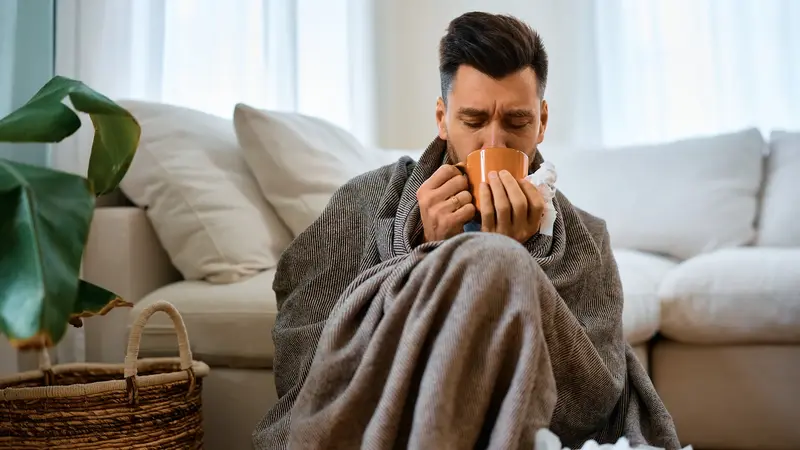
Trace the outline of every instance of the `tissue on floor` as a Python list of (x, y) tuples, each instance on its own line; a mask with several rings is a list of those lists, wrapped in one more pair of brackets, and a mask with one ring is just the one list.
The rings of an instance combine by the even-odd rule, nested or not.
[[(599, 444), (593, 440), (586, 442), (581, 448), (576, 450), (664, 450), (664, 449), (647, 445), (631, 447), (627, 438), (622, 437), (614, 444)], [(537, 431), (535, 438), (535, 446), (534, 450), (571, 450), (566, 447), (562, 448), (560, 439), (548, 429), (542, 428)], [(690, 445), (683, 448), (682, 450), (693, 450), (692, 446)]]

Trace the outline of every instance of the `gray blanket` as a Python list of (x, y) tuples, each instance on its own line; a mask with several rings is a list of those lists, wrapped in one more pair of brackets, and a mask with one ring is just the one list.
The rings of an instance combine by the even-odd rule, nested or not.
[(558, 214), (552, 237), (536, 235), (523, 246), (501, 235), (468, 232), (445, 241), (424, 244), (416, 190), (446, 159), (444, 142), (436, 139), (417, 163), (409, 158), (355, 178), (338, 190), (319, 219), (295, 240), (281, 258), (274, 284), (280, 311), (273, 334), (276, 346), (275, 371), (279, 400), (260, 423), (253, 437), (257, 449), (388, 448), (464, 448), (531, 449), (536, 429), (548, 426), (568, 446), (577, 447), (589, 439), (612, 443), (624, 434), (635, 444), (647, 443), (671, 449), (679, 449), (673, 423), (629, 345), (623, 339), (621, 321), (623, 301), (620, 281), (604, 222), (574, 207), (560, 192), (554, 201)]

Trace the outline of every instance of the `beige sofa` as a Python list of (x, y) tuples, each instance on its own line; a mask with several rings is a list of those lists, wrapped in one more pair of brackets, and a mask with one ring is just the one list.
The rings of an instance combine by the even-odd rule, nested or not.
[[(699, 449), (800, 449), (800, 327), (800, 205), (794, 197), (800, 190), (800, 135), (775, 134), (767, 146), (755, 129), (740, 133), (651, 147), (565, 153), (554, 158), (559, 174), (558, 185), (576, 204), (607, 219), (625, 292), (624, 331), (650, 372), (655, 385), (674, 418), (682, 441)], [(277, 312), (271, 284), (275, 274), (273, 266), (231, 283), (183, 280), (172, 259), (164, 247), (164, 219), (153, 218), (153, 207), (141, 209), (120, 194), (103, 199), (94, 219), (84, 265), (84, 276), (136, 303), (134, 311), (114, 311), (109, 317), (92, 319), (86, 324), (87, 356), (90, 360), (120, 362), (131, 316), (155, 300), (163, 298), (177, 305), (187, 325), (195, 358), (206, 361), (212, 369), (203, 389), (208, 449), (250, 449), (250, 436), (257, 422), (275, 400), (271, 331)], [(141, 356), (175, 354), (177, 344), (166, 316), (155, 316), (144, 332)], [(372, 165), (397, 159), (397, 152), (384, 152)]]

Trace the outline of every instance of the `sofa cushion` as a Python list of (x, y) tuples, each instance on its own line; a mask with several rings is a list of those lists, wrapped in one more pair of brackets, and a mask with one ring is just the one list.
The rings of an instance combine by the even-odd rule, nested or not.
[(203, 280), (221, 283), (233, 282), (275, 266), (281, 253), (291, 241), (291, 235), (261, 194), (256, 181), (247, 166), (233, 130), (232, 121), (180, 107), (136, 101), (122, 101), (121, 105), (127, 108), (140, 122), (142, 129), (140, 145), (129, 171), (121, 183), (121, 189), (136, 205), (145, 208), (155, 231), (173, 263), (186, 280)]
[(754, 239), (758, 196), (762, 175), (761, 169), (765, 144), (759, 130), (751, 129), (741, 132), (654, 145), (592, 151), (564, 152), (547, 155), (555, 164), (559, 173), (558, 187), (574, 204), (591, 213), (605, 219), (615, 248), (625, 248), (670, 255), (683, 259), (722, 248), (738, 246)]
[(245, 157), (257, 180), (264, 196), (273, 206), (296, 237), (317, 219), (335, 191), (346, 182), (357, 175), (385, 164), (389, 155), (367, 150), (348, 132), (324, 120), (297, 114), (259, 110), (240, 103), (235, 109), (234, 116), (235, 129), (240, 144), (245, 151)]
[(675, 341), (706, 344), (731, 343), (753, 344), (758, 343), (800, 343), (800, 249), (756, 248), (739, 248), (725, 250), (687, 260), (666, 275), (659, 292), (662, 305), (661, 333)]
[(758, 244), (764, 246), (788, 246), (800, 247), (800, 202), (796, 199), (800, 191), (800, 133), (791, 133), (776, 131), (771, 134), (769, 155), (767, 160), (766, 177), (759, 221), (759, 231)]
[(622, 283), (624, 303), (623, 312), (623, 325), (624, 335), (628, 342), (634, 345), (646, 342), (658, 332), (660, 319), (660, 306), (657, 294), (659, 285), (667, 272), (677, 266), (676, 262), (667, 258), (631, 250), (615, 249), (614, 254)]
[[(277, 307), (272, 285), (275, 274), (275, 269), (266, 271), (240, 282), (226, 285), (213, 284), (202, 281), (181, 281), (161, 288), (151, 293), (137, 303), (131, 312), (131, 324), (143, 309), (158, 300), (165, 300), (173, 304), (180, 313), (186, 325), (194, 358), (213, 366), (245, 368), (271, 368), (274, 355), (272, 332), (277, 314)], [(154, 356), (177, 355), (177, 348), (174, 329), (167, 314), (155, 314), (147, 323), (142, 334), (140, 356)]]

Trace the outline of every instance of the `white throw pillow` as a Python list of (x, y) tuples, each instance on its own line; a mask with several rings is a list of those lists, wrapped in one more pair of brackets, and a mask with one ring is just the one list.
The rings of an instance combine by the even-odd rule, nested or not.
[(556, 153), (552, 158), (559, 175), (557, 186), (575, 205), (606, 220), (613, 247), (632, 249), (668, 255), (683, 259), (722, 248), (738, 246), (752, 242), (755, 236), (755, 225), (765, 143), (759, 131), (752, 129), (740, 132), (655, 145), (603, 150)]
[(791, 133), (780, 131), (771, 133), (770, 144), (770, 151), (767, 161), (767, 170), (759, 222), (759, 233), (758, 244), (762, 246), (775, 246), (800, 247), (800, 202), (797, 197), (800, 192), (800, 133)]
[(262, 193), (296, 237), (317, 219), (335, 191), (353, 177), (386, 163), (386, 156), (381, 157), (378, 152), (365, 149), (350, 133), (324, 120), (299, 114), (259, 110), (240, 103), (235, 109), (234, 123), (238, 140), (245, 153), (245, 157), (260, 186)]
[(135, 204), (146, 209), (156, 233), (175, 266), (187, 280), (203, 279), (215, 283), (235, 282), (275, 266), (281, 253), (290, 243), (291, 235), (261, 194), (256, 181), (249, 170), (235, 136), (232, 121), (193, 110), (167, 105), (135, 101), (122, 101), (121, 105), (129, 110), (140, 122), (142, 133), (139, 148), (129, 171), (121, 184), (121, 189)]

